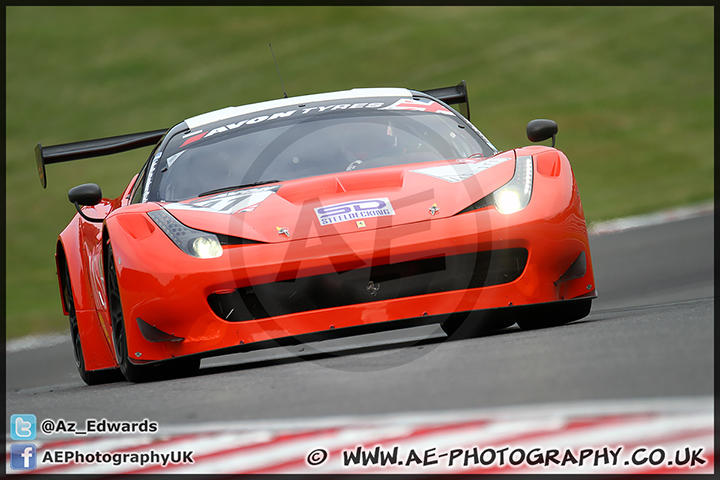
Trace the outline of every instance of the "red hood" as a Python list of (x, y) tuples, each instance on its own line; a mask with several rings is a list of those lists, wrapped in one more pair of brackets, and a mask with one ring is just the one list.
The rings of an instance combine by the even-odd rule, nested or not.
[(294, 180), (260, 187), (233, 191), (176, 203), (163, 204), (179, 221), (192, 228), (265, 242), (275, 242), (356, 232), (361, 228), (374, 229), (452, 216), (508, 182), (513, 177), (515, 152), (508, 151), (487, 159), (471, 159), (435, 162), (368, 169)]

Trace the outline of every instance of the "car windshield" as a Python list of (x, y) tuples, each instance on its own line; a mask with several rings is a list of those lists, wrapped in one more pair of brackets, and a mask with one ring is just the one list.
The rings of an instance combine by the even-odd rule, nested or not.
[(197, 197), (217, 190), (370, 168), (481, 156), (492, 156), (496, 151), (474, 128), (454, 113), (430, 99), (378, 99), (360, 99), (353, 104), (327, 105), (300, 105), (294, 109), (287, 108), (231, 118), (189, 132), (179, 133), (169, 140), (162, 154), (153, 159), (143, 200), (174, 202)]

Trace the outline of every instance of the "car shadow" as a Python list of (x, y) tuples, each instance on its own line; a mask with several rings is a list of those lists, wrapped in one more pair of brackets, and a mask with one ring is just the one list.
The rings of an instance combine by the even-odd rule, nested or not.
[[(244, 360), (239, 358), (231, 363), (219, 365), (201, 366), (200, 370), (192, 376), (201, 376), (232, 372), (236, 372), (266, 367), (301, 363), (307, 361), (312, 361), (333, 358), (341, 358), (370, 353), (385, 352), (410, 348), (420, 348), (428, 346), (438, 346), (444, 343), (453, 342), (469, 341), (473, 339), (480, 338), (507, 335), (520, 331), (519, 327), (514, 325), (503, 329), (491, 330), (484, 332), (480, 332), (475, 335), (462, 337), (456, 336), (448, 336), (438, 329), (440, 333), (436, 336), (420, 339), (401, 340), (373, 345), (346, 346), (341, 349), (328, 351), (320, 351), (310, 344), (306, 346), (297, 346), (294, 350), (287, 347), (279, 346), (267, 350), (275, 350), (269, 353), (277, 353), (279, 349), (283, 349), (282, 356), (263, 359), (252, 359)], [(258, 353), (258, 351), (246, 353)]]

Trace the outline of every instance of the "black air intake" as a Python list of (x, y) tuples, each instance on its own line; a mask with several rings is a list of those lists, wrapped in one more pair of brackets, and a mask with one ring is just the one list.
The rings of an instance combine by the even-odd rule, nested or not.
[(236, 322), (321, 309), (429, 294), (498, 285), (514, 281), (521, 275), (527, 262), (528, 252), (525, 248), (513, 248), (432, 258), (361, 268), (239, 288), (231, 293), (213, 294), (208, 297), (208, 302), (215, 314), (228, 321)]

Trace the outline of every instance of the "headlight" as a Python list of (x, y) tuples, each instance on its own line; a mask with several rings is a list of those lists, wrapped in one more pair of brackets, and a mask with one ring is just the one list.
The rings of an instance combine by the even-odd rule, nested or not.
[(218, 238), (215, 234), (193, 229), (183, 224), (165, 210), (158, 210), (147, 213), (151, 218), (176, 245), (187, 254), (199, 258), (216, 258), (222, 255), (222, 247)]
[(517, 192), (510, 190), (506, 190), (499, 194), (500, 195), (495, 195), (494, 200), (496, 208), (502, 213), (508, 214), (517, 212), (522, 209), (520, 198)]
[(516, 161), (516, 168), (513, 178), (506, 184), (491, 194), (496, 209), (501, 213), (508, 214), (516, 213), (526, 207), (529, 202), (531, 196), (533, 179), (533, 164), (531, 156), (521, 156)]
[(192, 249), (199, 258), (215, 258), (222, 255), (222, 248), (217, 238), (213, 238), (208, 236), (202, 236), (194, 239), (192, 243)]

